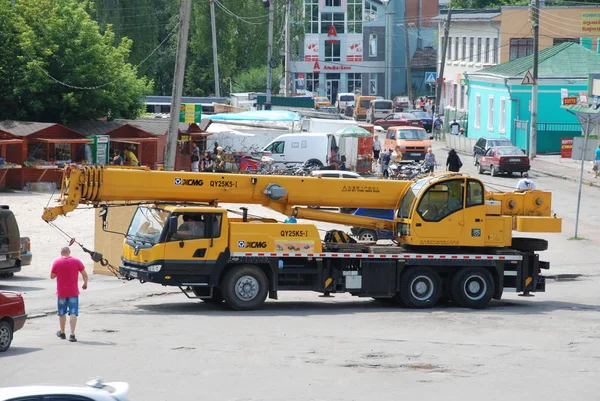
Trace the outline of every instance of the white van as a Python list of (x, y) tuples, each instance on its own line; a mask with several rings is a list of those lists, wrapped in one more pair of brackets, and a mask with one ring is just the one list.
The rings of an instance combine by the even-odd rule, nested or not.
[(325, 166), (329, 164), (329, 160), (332, 149), (337, 145), (334, 135), (325, 133), (298, 133), (296, 134), (284, 134), (276, 138), (262, 150), (266, 152), (271, 152), (271, 156), (279, 167), (288, 164), (304, 163), (307, 162), (319, 166)]
[(367, 112), (366, 122), (373, 124), (376, 120), (383, 119), (389, 115), (393, 113), (393, 102), (390, 100), (371, 100), (369, 109)]
[(349, 106), (354, 106), (355, 100), (355, 94), (351, 93), (339, 93), (338, 92), (337, 97), (335, 104), (336, 110), (337, 108), (338, 113), (343, 113), (346, 107)]

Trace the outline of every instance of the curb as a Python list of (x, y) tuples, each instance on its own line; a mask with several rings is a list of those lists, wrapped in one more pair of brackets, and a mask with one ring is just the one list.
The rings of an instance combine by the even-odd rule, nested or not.
[[(543, 170), (531, 167), (530, 172), (551, 177), (575, 182), (579, 181), (578, 177), (574, 177), (555, 173), (548, 172)], [(596, 182), (583, 179), (582, 182), (583, 184), (588, 186), (600, 188), (600, 182)], [(468, 156), (472, 156), (469, 153), (459, 150), (454, 149), (458, 152), (457, 153)], [(446, 145), (441, 149), (446, 150), (451, 150)]]

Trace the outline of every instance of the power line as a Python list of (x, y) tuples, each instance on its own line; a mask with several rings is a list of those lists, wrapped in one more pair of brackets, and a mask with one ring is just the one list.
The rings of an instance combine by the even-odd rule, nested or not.
[[(59, 80), (53, 76), (46, 70), (39, 65), (36, 60), (31, 57), (29, 53), (23, 50), (26, 55), (37, 68), (49, 78), (56, 83), (63, 86), (67, 87), (71, 89), (84, 90), (96, 90), (101, 88), (112, 84), (124, 78), (125, 74), (113, 80), (103, 84), (95, 86), (89, 87), (83, 87), (71, 85), (67, 83), (63, 82)], [(165, 38), (150, 54), (133, 68), (138, 68), (154, 54), (178, 29), (178, 24)]]
[(264, 18), (269, 16), (265, 15), (256, 17), (242, 17), (234, 13), (225, 7), (220, 1), (216, 0), (215, 0), (215, 4), (220, 8), (227, 14), (245, 23), (253, 25), (264, 25), (264, 22), (254, 22), (248, 20), (250, 19), (266, 19)]

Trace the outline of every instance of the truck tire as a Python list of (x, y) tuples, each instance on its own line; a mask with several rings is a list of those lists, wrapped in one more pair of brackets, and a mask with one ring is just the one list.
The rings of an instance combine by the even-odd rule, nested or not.
[(397, 296), (397, 300), (402, 304), (410, 308), (424, 308), (433, 307), (438, 301), (441, 294), (442, 286), (442, 281), (438, 274), (432, 269), (428, 267), (414, 267), (406, 271), (402, 276), (400, 284), (400, 290)]
[(376, 242), (378, 239), (377, 234), (374, 230), (364, 229), (365, 230), (361, 230), (358, 237), (359, 241), (361, 241)]
[(258, 309), (265, 301), (268, 291), (268, 280), (264, 272), (256, 266), (252, 265), (240, 265), (234, 267), (227, 273), (222, 282), (221, 289), (225, 303), (234, 310), (242, 311)]
[(492, 276), (489, 271), (482, 267), (465, 267), (458, 271), (452, 279), (451, 288), (452, 293), (450, 298), (459, 305), (466, 308), (477, 309), (482, 309), (487, 307), (494, 293), (494, 281)]
[(5, 321), (0, 321), (0, 352), (4, 352), (8, 350), (12, 342), (13, 336), (13, 330), (12, 326), (9, 322)]
[(511, 248), (520, 251), (524, 252), (537, 251), (544, 251), (548, 249), (548, 241), (543, 239), (534, 238), (518, 237), (513, 237), (512, 240)]

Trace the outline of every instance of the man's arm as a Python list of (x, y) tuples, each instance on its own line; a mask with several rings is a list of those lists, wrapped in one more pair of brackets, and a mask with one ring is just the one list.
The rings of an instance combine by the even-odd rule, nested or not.
[(57, 277), (55, 264), (53, 263), (51, 270), (51, 274), (50, 277), (51, 279), (55, 279)]
[(83, 270), (80, 272), (83, 278), (84, 282), (82, 286), (82, 289), (85, 290), (87, 289), (88, 281), (88, 276), (86, 271), (84, 270)]

